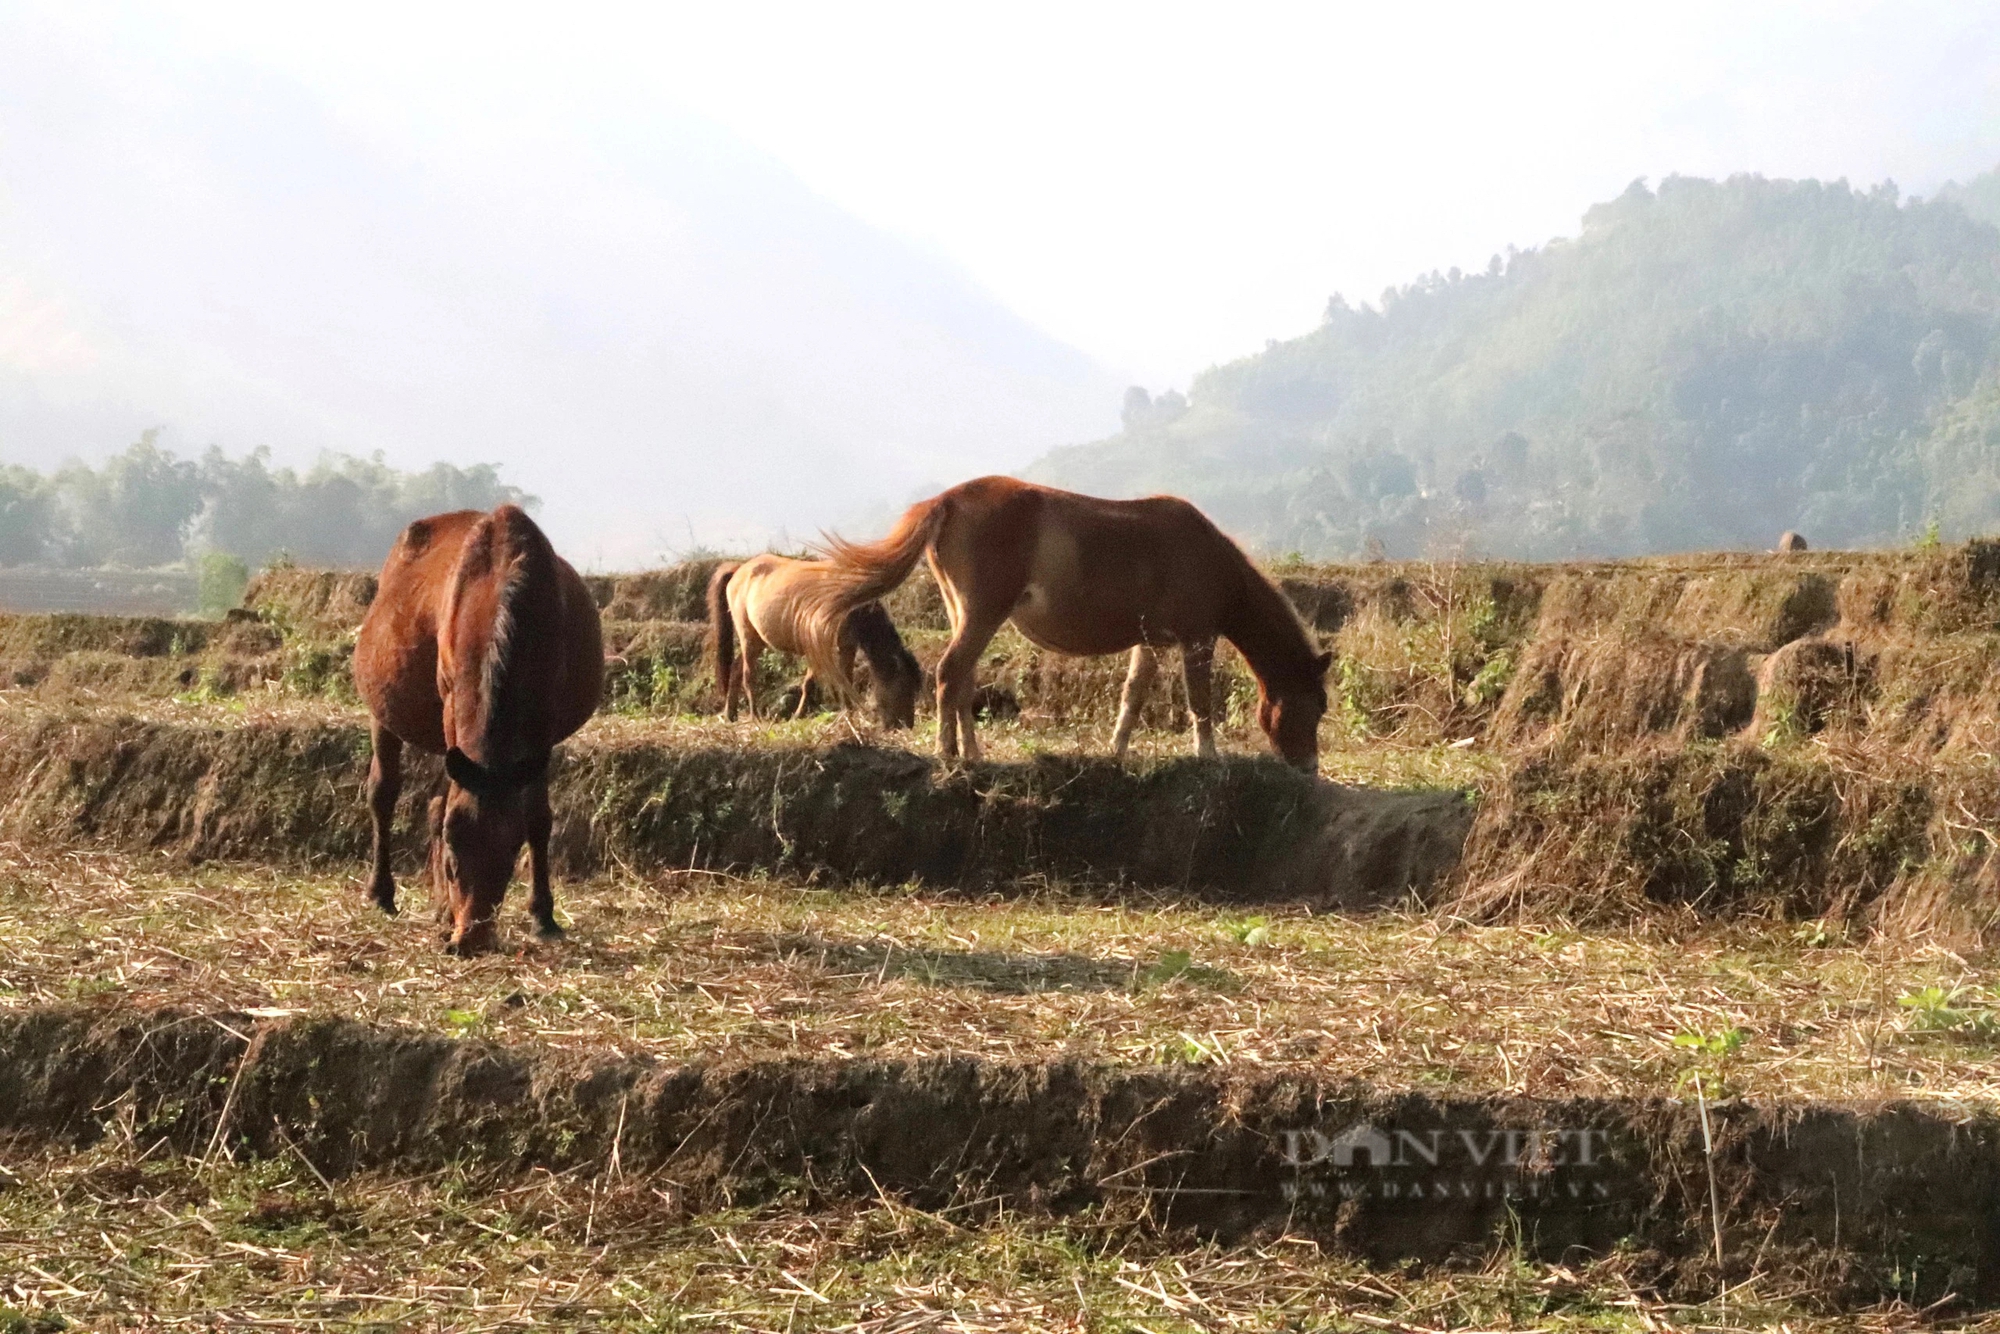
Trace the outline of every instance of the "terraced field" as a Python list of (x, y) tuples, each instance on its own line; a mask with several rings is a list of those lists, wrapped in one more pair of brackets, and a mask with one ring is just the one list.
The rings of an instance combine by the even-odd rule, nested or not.
[[(1169, 695), (1123, 768), (1101, 758), (1121, 664), (1060, 662), (1003, 637), (985, 672), (1019, 711), (989, 722), (989, 763), (939, 770), (927, 741), (828, 713), (785, 724), (715, 720), (688, 597), (701, 567), (600, 581), (615, 685), (606, 712), (565, 749), (554, 776), (562, 942), (535, 942), (511, 905), (501, 954), (461, 961), (438, 952), (413, 817), (437, 776), (419, 767), (406, 800), (405, 914), (385, 919), (358, 896), (365, 733), (344, 666), (367, 577), (276, 571), (227, 622), (44, 616), (0, 617), (0, 1055), (0, 1328), (295, 1327), (1155, 1330), (1968, 1325), (2000, 1299), (2000, 1009), (1989, 948), (2000, 719), (1986, 667), (2000, 644), (2000, 557), (1978, 545), (1922, 552), (1554, 567), (1378, 566), (1277, 571), (1338, 658), (1321, 784), (1258, 757), (1236, 668), (1223, 763), (1191, 760)], [(913, 584), (891, 608), (926, 661), (942, 641), (934, 591)]]

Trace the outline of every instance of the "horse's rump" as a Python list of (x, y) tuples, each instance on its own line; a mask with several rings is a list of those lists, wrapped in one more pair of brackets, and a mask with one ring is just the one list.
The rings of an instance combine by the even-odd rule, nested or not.
[(473, 762), (497, 773), (537, 760), (572, 728), (563, 728), (562, 699), (570, 650), (565, 631), (563, 572), (558, 558), (540, 529), (516, 506), (502, 506), (474, 523), (465, 536), (448, 591), (440, 634), (440, 675), (452, 685), (446, 739)]

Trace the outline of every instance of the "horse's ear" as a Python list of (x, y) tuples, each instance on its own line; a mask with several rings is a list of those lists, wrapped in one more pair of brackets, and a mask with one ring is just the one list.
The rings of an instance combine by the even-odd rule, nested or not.
[(477, 794), (482, 794), (490, 787), (489, 776), (486, 770), (457, 747), (451, 747), (445, 755), (446, 772), (453, 783)]
[(1315, 659), (1317, 674), (1323, 677), (1330, 668), (1334, 660), (1335, 655), (1332, 650), (1321, 652)]

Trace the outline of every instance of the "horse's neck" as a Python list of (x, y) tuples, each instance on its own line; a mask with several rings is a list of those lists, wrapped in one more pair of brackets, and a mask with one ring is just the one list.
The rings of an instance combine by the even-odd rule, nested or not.
[(1222, 635), (1233, 643), (1260, 681), (1267, 685), (1286, 684), (1312, 677), (1315, 650), (1288, 599), (1245, 559), (1241, 594), (1233, 600), (1222, 626)]

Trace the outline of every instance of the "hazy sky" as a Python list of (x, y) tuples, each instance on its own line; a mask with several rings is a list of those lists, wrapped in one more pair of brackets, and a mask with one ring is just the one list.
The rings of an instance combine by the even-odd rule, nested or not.
[(1331, 292), (1372, 301), (1384, 286), (1575, 231), (1582, 211), (1642, 176), (1747, 172), (1898, 183), (1914, 194), (2000, 163), (2000, 4), (1592, 5), (756, 4), (122, 4), (91, 0), (0, 0), (0, 459), (47, 467), (66, 457), (102, 458), (154, 425), (182, 452), (270, 445), (281, 462), (380, 449), (398, 466), (491, 461), (538, 495), (564, 547), (593, 562), (634, 564), (690, 540), (746, 545), (831, 524), (863, 532), (920, 493), (1114, 431), (1123, 384), (1184, 387), (1199, 370), (1313, 328)]
[(1911, 194), (2000, 163), (2000, 5), (1976, 3), (1381, 4), (1089, 4), (982, 5), (330, 5), (208, 4), (176, 12), (214, 43), (291, 70), (387, 126), (420, 109), (446, 134), (500, 140), (518, 118), (613, 115), (622, 99), (673, 101), (713, 118), (774, 155), (833, 203), (952, 259), (1015, 311), (1115, 370), (1157, 388), (1311, 326), (1332, 290), (1365, 299), (1432, 267), (1480, 266), (1494, 250), (1574, 233), (1581, 210), (1641, 175), (1760, 173), (1897, 181)]

